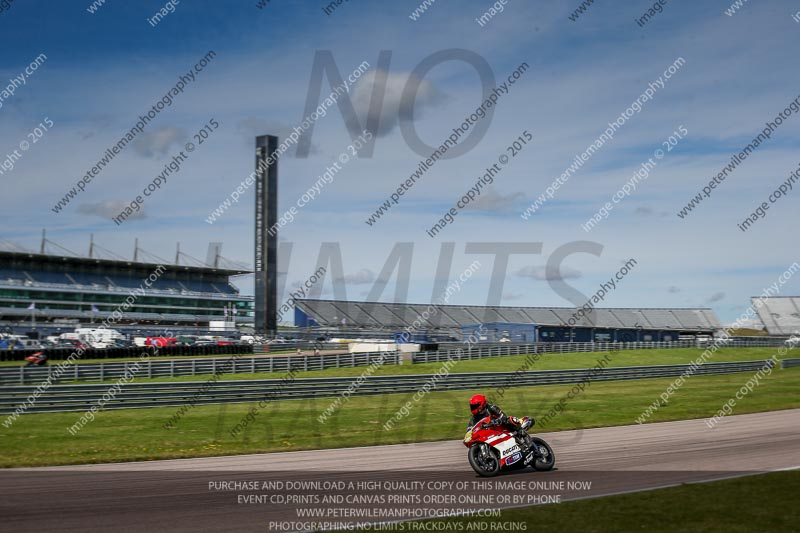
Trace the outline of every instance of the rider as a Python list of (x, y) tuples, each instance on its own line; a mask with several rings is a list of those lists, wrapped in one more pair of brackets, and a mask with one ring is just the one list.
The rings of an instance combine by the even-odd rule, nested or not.
[(470, 400), (470, 408), (472, 415), (468, 424), (468, 428), (472, 427), (485, 417), (491, 416), (493, 424), (500, 425), (509, 431), (514, 437), (517, 443), (522, 448), (528, 448), (527, 433), (521, 427), (521, 422), (518, 418), (506, 416), (498, 406), (488, 403), (486, 397), (481, 394), (476, 394)]
[(34, 353), (24, 359), (29, 362), (24, 366), (32, 366), (30, 365), (39, 366), (43, 366), (47, 364), (47, 356), (44, 352), (40, 351)]

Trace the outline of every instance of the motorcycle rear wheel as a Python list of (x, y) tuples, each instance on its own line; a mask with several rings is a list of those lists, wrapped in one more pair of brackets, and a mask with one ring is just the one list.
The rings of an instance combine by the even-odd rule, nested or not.
[(550, 446), (543, 440), (536, 437), (532, 437), (532, 440), (539, 449), (539, 454), (534, 461), (532, 465), (536, 471), (549, 471), (553, 469), (555, 465), (555, 455)]
[(470, 465), (476, 473), (483, 477), (495, 477), (500, 471), (500, 461), (494, 452), (490, 449), (485, 457), (482, 453), (482, 446), (476, 445), (468, 449), (468, 458)]

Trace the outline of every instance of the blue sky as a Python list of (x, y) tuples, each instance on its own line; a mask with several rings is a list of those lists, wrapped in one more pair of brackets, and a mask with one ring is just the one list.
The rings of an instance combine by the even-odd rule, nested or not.
[[(603, 244), (602, 255), (574, 254), (565, 260), (569, 284), (589, 296), (631, 256), (639, 262), (603, 305), (661, 307), (712, 306), (727, 323), (800, 256), (791, 237), (797, 222), (797, 198), (791, 194), (772, 206), (768, 215), (745, 234), (735, 227), (800, 164), (800, 118), (792, 116), (685, 220), (675, 214), (800, 91), (800, 72), (795, 68), (800, 28), (790, 15), (800, 9), (798, 1), (747, 2), (734, 16), (724, 15), (731, 2), (671, 3), (642, 29), (634, 22), (653, 2), (595, 3), (573, 23), (568, 17), (580, 2), (560, 2), (558, 6), (512, 0), (482, 28), (475, 22), (493, 3), (438, 0), (415, 22), (408, 16), (420, 3), (346, 1), (329, 16), (322, 11), (325, 2), (274, 0), (259, 10), (255, 0), (223, 3), (184, 0), (154, 28), (147, 22), (165, 3), (108, 1), (91, 15), (88, 1), (17, 1), (0, 14), (0, 90), (42, 52), (48, 59), (0, 108), (0, 158), (13, 151), (46, 116), (55, 125), (3, 176), (2, 238), (36, 249), (41, 228), (64, 247), (85, 253), (90, 232), (102, 246), (129, 257), (137, 236), (143, 248), (170, 259), (177, 243), (189, 254), (203, 259), (209, 241), (223, 241), (225, 257), (252, 263), (252, 190), (211, 226), (204, 220), (253, 169), (253, 135), (283, 132), (302, 121), (315, 52), (330, 49), (343, 76), (365, 60), (375, 69), (381, 49), (392, 53), (380, 135), (371, 158), (349, 160), (335, 180), (281, 232), (281, 240), (294, 243), (286, 278), (290, 287), (312, 274), (322, 242), (340, 242), (348, 298), (365, 298), (396, 242), (414, 242), (409, 301), (430, 302), (441, 241), (456, 243), (451, 275), (455, 276), (477, 257), (484, 267), (451, 302), (482, 305), (487, 300), (492, 258), (464, 253), (467, 242), (542, 242), (542, 254), (511, 256), (502, 299), (508, 305), (571, 305), (543, 279), (525, 274), (545, 265), (552, 251), (569, 242), (587, 240)], [(400, 96), (412, 70), (430, 54), (453, 47), (470, 50), (485, 58), (499, 82), (524, 61), (531, 67), (497, 106), (485, 136), (475, 148), (461, 157), (441, 161), (372, 228), (363, 222), (416, 168), (420, 158), (406, 143), (398, 126)], [(435, 67), (425, 78), (412, 113), (417, 133), (430, 145), (439, 144), (481, 101), (480, 81), (473, 67), (452, 60)], [(287, 210), (351, 141), (337, 108), (316, 121), (309, 158), (283, 157), (280, 161), (280, 211)], [(50, 209), (149, 107), (210, 49), (218, 54), (192, 85), (149, 125), (139, 146), (126, 148), (62, 213)], [(687, 63), (559, 191), (533, 218), (524, 221), (519, 214), (679, 56)], [(221, 126), (143, 207), (145, 214), (116, 227), (109, 216), (134, 198), (211, 117)], [(425, 233), (525, 129), (534, 134), (534, 142), (513, 158), (475, 207), (464, 211), (433, 240)], [(580, 227), (680, 125), (689, 132), (635, 191), (589, 234)], [(350, 91), (357, 111), (366, 113), (373, 72)], [(782, 294), (800, 294), (800, 280), (790, 280)], [(393, 279), (382, 298), (392, 300)], [(330, 277), (321, 292), (331, 297)], [(326, 79), (321, 94), (331, 91)]]

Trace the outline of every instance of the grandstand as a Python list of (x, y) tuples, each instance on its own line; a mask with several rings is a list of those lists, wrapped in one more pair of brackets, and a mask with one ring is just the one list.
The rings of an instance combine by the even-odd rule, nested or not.
[(133, 301), (120, 320), (114, 322), (114, 329), (156, 332), (168, 325), (179, 331), (207, 331), (211, 321), (224, 321), (227, 308), (237, 324), (252, 324), (253, 298), (241, 295), (229, 279), (233, 276), (252, 273), (245, 269), (182, 265), (60, 255), (15, 251), (0, 250), (0, 327), (5, 332), (29, 331), (34, 323), (38, 332), (48, 334), (71, 329), (80, 324), (100, 323), (118, 309), (127, 299)]
[(768, 334), (776, 336), (788, 336), (800, 334), (800, 297), (777, 297), (765, 298), (753, 297), (751, 300), (757, 312), (760, 319), (764, 325)]
[(617, 308), (595, 309), (590, 316), (577, 318), (575, 308), (473, 306), (443, 305), (434, 307), (424, 304), (413, 304), (320, 300), (297, 300), (295, 311), (295, 326), (309, 328), (331, 328), (359, 330), (376, 334), (398, 333), (411, 326), (420, 338), (443, 333), (459, 337), (466, 332), (473, 331), (478, 324), (490, 325), (503, 338), (503, 331), (509, 331), (507, 338), (511, 339), (513, 330), (533, 326), (535, 339), (541, 342), (565, 342), (618, 341), (624, 337), (642, 341), (662, 341), (677, 340), (682, 336), (713, 335), (721, 326), (714, 312), (708, 308), (675, 309), (655, 308)]

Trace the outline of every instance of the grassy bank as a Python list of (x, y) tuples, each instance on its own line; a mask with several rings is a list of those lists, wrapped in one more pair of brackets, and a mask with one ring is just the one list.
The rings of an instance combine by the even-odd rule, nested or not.
[[(461, 518), (425, 521), (418, 531), (502, 531), (501, 525), (505, 524), (509, 531), (520, 531), (516, 527), (527, 524), (527, 531), (550, 532), (579, 531), (583, 533), (626, 532), (704, 532), (717, 531), (729, 533), (772, 532), (797, 532), (800, 521), (800, 509), (797, 505), (795, 496), (800, 490), (800, 471), (786, 471), (699, 484), (689, 484), (676, 487), (548, 505), (516, 509), (502, 510), (500, 518)], [(379, 531), (413, 531), (399, 523), (395, 528), (384, 528)], [(368, 528), (361, 531), (376, 531)]]
[[(594, 352), (592, 353), (539, 354), (539, 359), (534, 361), (525, 355), (496, 357), (458, 361), (450, 369), (450, 373), (495, 372), (512, 372), (522, 369), (531, 370), (555, 370), (593, 367), (606, 356), (606, 352)], [(699, 349), (655, 349), (651, 350), (624, 350), (612, 355), (606, 366), (611, 367), (657, 365), (687, 364), (696, 360), (704, 351)], [(778, 348), (725, 348), (717, 351), (707, 362), (728, 362), (769, 359), (778, 353)], [(441, 369), (443, 363), (424, 363), (409, 365), (384, 365), (376, 369), (371, 375), (388, 375), (433, 374)], [(351, 368), (334, 368), (315, 371), (295, 372), (295, 376), (304, 378), (327, 377), (356, 377), (364, 373), (367, 367), (355, 367)], [(285, 372), (276, 372), (240, 373), (224, 374), (219, 377), (223, 380), (262, 379), (276, 379), (284, 377)], [(213, 376), (210, 374), (199, 374), (194, 376), (166, 377), (157, 378), (135, 377), (134, 382), (205, 381)], [(800, 356), (800, 350), (791, 350), (786, 357)], [(223, 359), (233, 356), (215, 356)]]
[[(229, 433), (255, 404), (230, 404), (197, 406), (186, 413), (171, 430), (163, 428), (177, 408), (130, 409), (101, 412), (74, 437), (66, 429), (78, 420), (82, 413), (49, 413), (22, 415), (9, 429), (0, 425), (0, 467), (142, 460), (268, 452), (429, 441), (461, 438), (468, 415), (467, 399), (476, 392), (492, 393), (477, 387), (473, 390), (434, 392), (424, 396), (391, 431), (384, 431), (383, 426), (414, 394), (398, 394), (368, 397), (351, 397), (323, 424), (316, 419), (332, 402), (332, 398), (273, 402), (262, 409), (245, 431), (233, 438)], [(546, 427), (546, 431), (631, 424), (671, 383), (672, 379), (652, 379), (623, 382), (592, 383), (584, 392), (567, 403), (565, 410)], [(751, 377), (749, 373), (718, 376), (697, 376), (687, 380), (666, 406), (655, 412), (649, 422), (710, 417)], [(761, 385), (737, 404), (733, 414), (738, 414), (800, 407), (800, 369), (777, 370), (763, 380)], [(570, 390), (571, 386), (509, 388), (498, 403), (510, 414), (542, 416)]]

